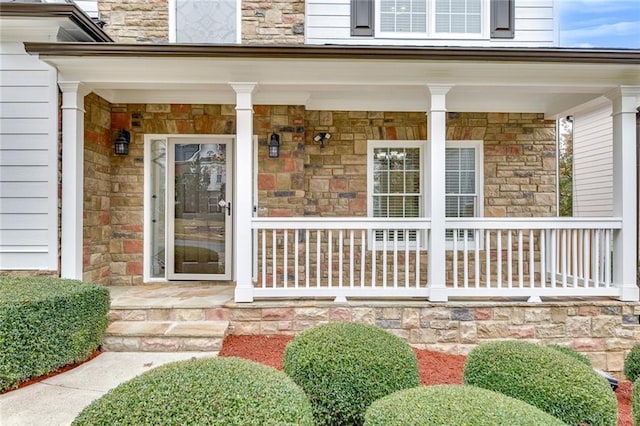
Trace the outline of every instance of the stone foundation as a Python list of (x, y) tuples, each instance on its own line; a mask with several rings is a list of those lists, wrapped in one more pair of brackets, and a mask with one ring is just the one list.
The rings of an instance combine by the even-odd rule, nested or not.
[(346, 304), (315, 301), (259, 302), (247, 306), (233, 304), (229, 306), (230, 334), (242, 335), (249, 334), (282, 334), (293, 335), (313, 326), (331, 321), (352, 321), (380, 326), (399, 336), (414, 347), (455, 354), (466, 354), (480, 343), (497, 340), (514, 339), (546, 344), (553, 343), (572, 348), (588, 356), (595, 367), (612, 373), (621, 377), (625, 358), (629, 350), (640, 341), (640, 304), (611, 301), (576, 302), (547, 302), (540, 304), (529, 304), (522, 302), (505, 302), (497, 305), (493, 302), (450, 302), (445, 305), (425, 302), (350, 302)]

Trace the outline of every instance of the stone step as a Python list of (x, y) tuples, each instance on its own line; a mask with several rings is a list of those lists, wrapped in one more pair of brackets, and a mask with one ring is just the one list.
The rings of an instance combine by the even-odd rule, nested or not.
[(219, 351), (228, 328), (228, 321), (114, 321), (109, 325), (101, 348), (106, 351), (155, 351), (159, 352), (174, 351)]
[(114, 307), (112, 306), (108, 315), (110, 322), (119, 321), (217, 321), (228, 321), (230, 317), (230, 309), (221, 307), (210, 307), (208, 308), (196, 307), (126, 307), (122, 306)]

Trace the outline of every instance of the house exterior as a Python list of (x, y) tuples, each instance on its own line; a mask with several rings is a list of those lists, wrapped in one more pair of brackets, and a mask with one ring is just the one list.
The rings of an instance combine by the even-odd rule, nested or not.
[[(257, 298), (321, 297), (336, 298), (413, 297), (438, 302), (456, 298), (612, 297), (624, 301), (638, 301), (637, 270), (636, 110), (640, 104), (640, 51), (557, 48), (557, 8), (554, 1), (466, 0), (464, 9), (456, 9), (457, 2), (409, 2), (408, 10), (389, 0), (160, 2), (102, 1), (73, 4), (1, 3), (3, 63), (0, 268), (15, 273), (47, 273), (112, 285), (196, 281), (234, 282), (236, 302), (250, 302)], [(611, 148), (611, 208), (585, 217), (557, 218), (557, 118), (604, 100), (612, 117), (606, 138)], [(115, 155), (114, 144), (122, 129), (129, 133), (128, 155)], [(93, 24), (80, 6), (105, 23), (103, 28)], [(32, 32), (26, 21), (47, 31)]]

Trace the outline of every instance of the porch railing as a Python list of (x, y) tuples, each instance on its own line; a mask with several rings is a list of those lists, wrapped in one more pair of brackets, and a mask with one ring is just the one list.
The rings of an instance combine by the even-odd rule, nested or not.
[(361, 297), (382, 296), (427, 297), (427, 274), (426, 243), (429, 236), (430, 220), (426, 218), (404, 219), (378, 219), (356, 217), (352, 218), (257, 218), (253, 219), (254, 239), (254, 294), (258, 297), (293, 297), (298, 296)]
[(616, 218), (481, 218), (446, 220), (446, 283), (427, 283), (428, 263), (427, 251), (431, 227), (430, 218), (398, 218), (380, 219), (361, 218), (254, 218), (252, 222), (254, 233), (253, 269), (254, 273), (254, 296), (259, 297), (414, 297), (428, 298), (432, 286), (443, 287), (447, 297), (465, 298), (484, 297), (597, 296), (617, 296), (621, 291), (612, 282), (613, 235), (621, 229), (621, 221)]
[(447, 286), (449, 296), (473, 297), (478, 296), (619, 296), (620, 289), (615, 287), (612, 282), (613, 235), (621, 228), (621, 221), (613, 218), (591, 218), (587, 219), (567, 218), (479, 218), (470, 220), (446, 219), (449, 238), (447, 264)]

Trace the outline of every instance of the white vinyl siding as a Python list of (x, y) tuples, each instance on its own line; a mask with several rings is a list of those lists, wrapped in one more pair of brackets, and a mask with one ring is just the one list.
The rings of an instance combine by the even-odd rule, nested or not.
[(573, 151), (574, 155), (573, 178), (573, 204), (574, 216), (611, 216), (613, 212), (613, 168), (612, 145), (612, 106), (607, 100), (590, 109), (574, 113), (574, 142)]
[(58, 95), (55, 70), (32, 56), (26, 54), (21, 43), (5, 42), (0, 45), (0, 263), (1, 270), (58, 270)]
[[(350, 36), (350, 0), (306, 0), (306, 21), (305, 30), (306, 44), (392, 45), (486, 47), (550, 47), (557, 46), (558, 40), (557, 34), (558, 30), (558, 12), (554, 6), (554, 0), (516, 0), (515, 7), (515, 37), (511, 39), (489, 39), (488, 32), (483, 32), (484, 36), (480, 38), (475, 34), (472, 39), (458, 36), (449, 38), (443, 35), (436, 37), (428, 37), (424, 34), (409, 36), (401, 38), (381, 37), (379, 33), (380, 28), (374, 28), (375, 37), (366, 37)], [(488, 8), (489, 0), (482, 0), (482, 8)]]

